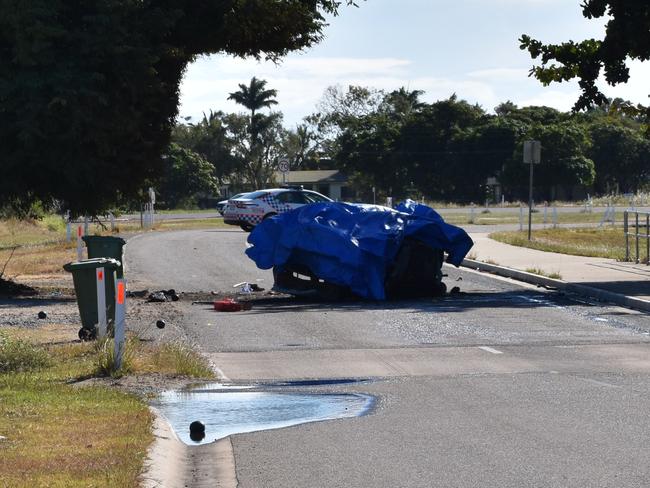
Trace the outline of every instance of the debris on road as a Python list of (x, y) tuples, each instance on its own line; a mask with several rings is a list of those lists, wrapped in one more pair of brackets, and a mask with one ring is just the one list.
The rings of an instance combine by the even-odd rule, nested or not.
[(47, 318), (47, 313), (43, 311), (39, 311), (38, 316), (38, 318), (42, 320)]
[(348, 297), (357, 297), (380, 300), (388, 298), (408, 298), (445, 295), (446, 290), (441, 269), (445, 255), (448, 262), (458, 267), (473, 245), (473, 241), (463, 229), (446, 223), (433, 208), (408, 200), (398, 206), (396, 210), (375, 205), (351, 204), (337, 202), (310, 204), (265, 220), (254, 229), (247, 241), (252, 245), (244, 252), (262, 269), (273, 269), (275, 282), (273, 290), (296, 295), (317, 295), (323, 298), (336, 300)]
[(194, 442), (199, 442), (205, 438), (205, 425), (200, 421), (193, 421), (189, 427), (191, 440), (196, 441)]
[(154, 292), (150, 294), (147, 300), (149, 302), (155, 302), (153, 303), (172, 301), (178, 301), (179, 297), (176, 293), (174, 289), (164, 290)]
[(156, 323), (157, 328), (162, 329), (164, 328), (166, 324), (164, 320), (158, 320)]
[(213, 305), (216, 311), (225, 312), (234, 312), (244, 310), (252, 310), (252, 303), (243, 301), (238, 301), (234, 299), (230, 298), (226, 298), (226, 299), (214, 301)]

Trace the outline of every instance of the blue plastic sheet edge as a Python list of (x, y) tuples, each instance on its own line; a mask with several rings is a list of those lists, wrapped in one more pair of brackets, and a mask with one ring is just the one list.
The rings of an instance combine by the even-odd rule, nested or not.
[(414, 238), (435, 249), (441, 249), (447, 253), (446, 261), (458, 267), (473, 245), (473, 241), (463, 229), (446, 223), (438, 213), (430, 207), (407, 200), (394, 209), (373, 205), (334, 202), (309, 204), (264, 220), (249, 234), (248, 241), (251, 246), (245, 252), (261, 269), (300, 264), (307, 267), (318, 277), (329, 282), (348, 287), (356, 294), (362, 297), (379, 300), (385, 299), (384, 283), (387, 270), (393, 261), (406, 237)]

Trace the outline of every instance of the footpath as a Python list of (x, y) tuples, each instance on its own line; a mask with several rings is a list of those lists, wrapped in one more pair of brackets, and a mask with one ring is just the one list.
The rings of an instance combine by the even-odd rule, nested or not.
[[(490, 272), (538, 285), (565, 290), (584, 296), (620, 305), (650, 312), (650, 265), (621, 262), (611, 259), (575, 256), (535, 250), (506, 244), (490, 239), (487, 233), (470, 233), (475, 244), (471, 252), (473, 259), (465, 259), (463, 266)], [(547, 275), (560, 274), (560, 279), (552, 279), (525, 270), (538, 270)]]

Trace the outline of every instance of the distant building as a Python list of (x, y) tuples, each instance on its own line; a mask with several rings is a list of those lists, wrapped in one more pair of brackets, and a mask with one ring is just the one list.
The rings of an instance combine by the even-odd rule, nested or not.
[[(349, 199), (348, 177), (338, 170), (306, 170), (304, 171), (291, 171), (286, 174), (286, 185), (300, 185), (307, 189), (316, 191), (337, 201)], [(283, 184), (283, 174), (276, 171), (275, 178), (279, 184)]]

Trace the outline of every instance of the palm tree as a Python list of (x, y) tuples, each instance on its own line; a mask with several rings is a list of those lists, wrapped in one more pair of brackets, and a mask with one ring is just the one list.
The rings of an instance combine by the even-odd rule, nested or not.
[(230, 93), (228, 99), (233, 101), (247, 108), (251, 111), (251, 121), (255, 116), (255, 112), (260, 109), (265, 107), (269, 107), (278, 103), (274, 98), (278, 95), (276, 89), (265, 89), (267, 80), (259, 80), (254, 76), (247, 87), (245, 84), (239, 84), (239, 91)]

